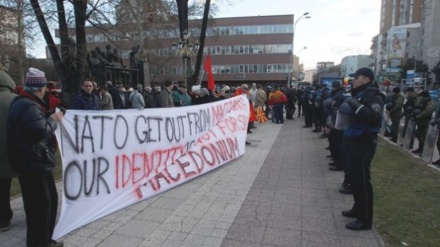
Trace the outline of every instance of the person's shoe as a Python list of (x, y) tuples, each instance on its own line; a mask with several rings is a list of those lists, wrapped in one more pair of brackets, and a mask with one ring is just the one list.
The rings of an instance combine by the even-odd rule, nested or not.
[(423, 149), (419, 148), (417, 149), (412, 151), (412, 153), (417, 154), (424, 152), (423, 151)]
[(0, 232), (4, 232), (10, 230), (11, 226), (10, 228), (10, 221), (6, 222), (1, 222), (0, 225)]
[(310, 126), (306, 125), (301, 127), (305, 128), (310, 128)]
[(251, 145), (251, 143), (247, 141), (246, 142), (245, 144), (247, 145)]
[(54, 241), (56, 240), (51, 240), (51, 242), (46, 246), (49, 247), (63, 247), (64, 245), (64, 243), (62, 241), (58, 242)]
[(351, 210), (342, 211), (342, 216), (350, 218), (357, 218), (357, 217), (353, 209), (349, 209)]
[(250, 134), (253, 132), (249, 130), (248, 129), (247, 133)]
[(372, 228), (371, 224), (368, 224), (364, 222), (357, 220), (346, 224), (346, 228), (350, 230), (356, 230), (354, 231), (361, 230), (367, 230)]
[(434, 165), (440, 165), (440, 159), (431, 163)]
[(335, 167), (330, 167), (329, 170), (334, 171), (343, 171), (344, 169), (340, 166), (333, 166)]
[(319, 132), (321, 132), (319, 130), (315, 129), (311, 132), (316, 132), (314, 133)]

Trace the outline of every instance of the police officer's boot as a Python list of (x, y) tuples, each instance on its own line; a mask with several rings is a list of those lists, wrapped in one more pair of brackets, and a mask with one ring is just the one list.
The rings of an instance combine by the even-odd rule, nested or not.
[(345, 180), (344, 180), (340, 187), (339, 192), (343, 194), (352, 194), (352, 192), (351, 185)]

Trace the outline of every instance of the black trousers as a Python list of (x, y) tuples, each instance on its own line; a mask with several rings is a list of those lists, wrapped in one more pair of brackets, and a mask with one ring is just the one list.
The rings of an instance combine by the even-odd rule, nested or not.
[(342, 152), (342, 147), (343, 130), (331, 129), (331, 131), (329, 137), (330, 148), (330, 152), (332, 155), (335, 163), (339, 164), (339, 166), (342, 166), (341, 154)]
[(303, 110), (304, 116), (305, 126), (310, 127), (312, 127), (313, 122), (312, 115), (313, 114), (311, 105), (307, 103), (305, 103), (301, 106), (303, 106)]
[(0, 223), (4, 223), (8, 222), (12, 219), (13, 213), (11, 209), (10, 200), (10, 193), (12, 178), (0, 178)]
[(295, 110), (295, 104), (286, 104), (286, 119), (293, 119), (293, 117)]
[(24, 204), (24, 209), (26, 214), (27, 232), (27, 246), (47, 246), (51, 241), (55, 225), (55, 222), (57, 213), (58, 199), (54, 178), (51, 172), (47, 172), (43, 173), (34, 173), (20, 176), (19, 179), (20, 185), (22, 189), (22, 196)]
[(357, 137), (347, 137), (347, 165), (350, 173), (351, 181), (351, 187), (353, 192), (354, 204), (353, 209), (358, 220), (370, 225), (372, 224), (373, 214), (373, 191), (371, 183), (371, 161), (374, 156), (377, 144), (377, 134), (373, 133), (367, 133)]

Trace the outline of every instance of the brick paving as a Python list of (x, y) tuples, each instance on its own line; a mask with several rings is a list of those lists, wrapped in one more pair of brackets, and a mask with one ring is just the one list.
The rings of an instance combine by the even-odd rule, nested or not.
[[(327, 141), (321, 138), (319, 133), (313, 133), (310, 128), (302, 128), (303, 119), (286, 120), (284, 124), (267, 123), (258, 125), (247, 138), (252, 144), (246, 147), (245, 155), (211, 172), (166, 192), (100, 219), (70, 233), (61, 239), (66, 247), (75, 246), (87, 247), (136, 246), (288, 246), (319, 247), (323, 246), (346, 247), (363, 246), (367, 247), (384, 246), (383, 242), (375, 229), (355, 232), (344, 229), (345, 224), (351, 220), (341, 216), (341, 211), (352, 207), (352, 196), (340, 194), (338, 189), (343, 177), (343, 172), (328, 171), (329, 160), (324, 157), (329, 153), (325, 149)], [(11, 231), (0, 232), (0, 247), (25, 246), (25, 220), (21, 197), (12, 200), (14, 214)]]

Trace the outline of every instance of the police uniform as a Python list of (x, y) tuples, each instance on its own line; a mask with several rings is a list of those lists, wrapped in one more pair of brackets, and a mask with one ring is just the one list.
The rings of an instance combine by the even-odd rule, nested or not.
[[(351, 230), (360, 230), (371, 229), (373, 216), (373, 191), (371, 183), (371, 162), (375, 153), (377, 142), (377, 137), (381, 127), (384, 104), (384, 96), (374, 82), (374, 75), (370, 68), (361, 68), (349, 76), (355, 77), (352, 84), (355, 85), (364, 79), (364, 83), (354, 87), (352, 91), (352, 98), (348, 100), (343, 104), (348, 104), (351, 108), (353, 112), (352, 119), (348, 127), (344, 129), (344, 135), (347, 141), (346, 146), (347, 164), (351, 178), (351, 186), (353, 193), (354, 204), (352, 209), (347, 211), (343, 211), (342, 215), (347, 217), (356, 218), (356, 220), (347, 224), (345, 227)], [(370, 81), (365, 81), (365, 77)]]
[(403, 115), (402, 107), (403, 105), (404, 99), (402, 95), (400, 93), (400, 88), (396, 87), (393, 89), (393, 93), (391, 98), (391, 102), (386, 105), (386, 108), (388, 112), (390, 118), (392, 122), (391, 127), (391, 133), (392, 139), (390, 139), (394, 142), (397, 142), (397, 138), (399, 125), (400, 120)]
[(415, 110), (411, 114), (411, 115), (415, 122), (417, 126), (416, 132), (416, 136), (419, 142), (419, 146), (418, 149), (414, 150), (413, 153), (422, 153), (423, 151), (424, 143), (427, 132), (431, 118), (432, 114), (434, 111), (436, 106), (430, 96), (428, 91), (422, 91), (417, 99), (415, 103)]

